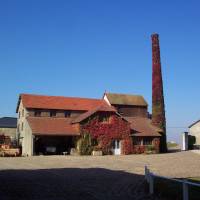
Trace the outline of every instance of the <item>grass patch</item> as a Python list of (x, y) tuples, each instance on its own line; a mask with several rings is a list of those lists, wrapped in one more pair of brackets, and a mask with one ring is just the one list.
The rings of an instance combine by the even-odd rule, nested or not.
[(200, 185), (200, 177), (191, 177), (186, 179), (189, 179), (187, 180), (192, 182), (199, 183)]
[(178, 146), (178, 144), (176, 143), (167, 142), (167, 147), (169, 148), (173, 148)]
[[(183, 195), (182, 184), (182, 183), (177, 182), (160, 178), (155, 178), (154, 181), (154, 187), (155, 195), (159, 197), (163, 198), (167, 200), (182, 200), (183, 198), (182, 193)], [(200, 187), (193, 186), (189, 185), (189, 199), (192, 200), (199, 200), (200, 198)], [(200, 179), (199, 177), (197, 178), (190, 178), (187, 180), (192, 182), (192, 181), (200, 183)]]

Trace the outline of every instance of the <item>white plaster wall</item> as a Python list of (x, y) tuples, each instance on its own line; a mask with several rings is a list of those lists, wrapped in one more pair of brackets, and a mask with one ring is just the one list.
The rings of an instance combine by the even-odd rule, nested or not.
[(187, 151), (188, 149), (188, 132), (183, 132), (182, 135), (182, 151)]
[(27, 119), (24, 123), (25, 130), (24, 129), (25, 134), (22, 141), (22, 155), (27, 156), (32, 156), (33, 154), (33, 138), (34, 136), (32, 135), (32, 131), (29, 125)]
[[(24, 107), (22, 101), (21, 101), (19, 106), (18, 113), (18, 117), (17, 124), (19, 127), (18, 131), (17, 129), (17, 134), (19, 138), (19, 142), (22, 147), (22, 155), (24, 155), (28, 156), (33, 155), (33, 138), (31, 129), (26, 118), (29, 114), (28, 110), (25, 108)], [(23, 117), (22, 113), (24, 109), (24, 115)], [(23, 131), (22, 128), (22, 122), (23, 124)], [(20, 113), (20, 119), (19, 116), (19, 111)]]
[(199, 145), (200, 145), (200, 122), (199, 122), (195, 124), (190, 128), (189, 129), (189, 134), (196, 137), (196, 143), (194, 144)]
[(111, 106), (111, 105), (106, 95), (105, 93), (103, 99), (105, 100), (107, 104)]

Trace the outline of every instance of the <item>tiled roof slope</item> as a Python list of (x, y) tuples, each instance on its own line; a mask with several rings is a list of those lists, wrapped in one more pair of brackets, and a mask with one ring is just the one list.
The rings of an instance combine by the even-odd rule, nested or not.
[(100, 99), (80, 98), (74, 97), (50, 96), (36, 95), (26, 94), (21, 94), (19, 98), (17, 109), (17, 112), (19, 106), (20, 100), (22, 100), (23, 106), (27, 108), (47, 109), (69, 110), (82, 110), (87, 111), (93, 109), (98, 106), (102, 104), (103, 103), (107, 104), (106, 103), (104, 100)]
[(161, 134), (159, 134), (163, 131), (162, 130), (153, 125), (152, 126), (151, 120), (147, 118), (137, 117), (125, 117), (125, 118), (129, 123), (130, 121), (131, 127), (131, 129), (137, 132), (132, 135), (134, 136), (161, 136)]
[(69, 118), (60, 118), (42, 117), (28, 117), (27, 120), (31, 129), (32, 129), (32, 133), (35, 135), (48, 135), (73, 136), (80, 135), (79, 131), (75, 125), (71, 124), (71, 119)]
[(105, 93), (105, 94), (107, 97), (110, 103), (110, 104), (119, 105), (127, 105), (144, 106), (148, 106), (148, 105), (144, 98), (142, 97), (144, 96), (136, 95), (121, 94), (111, 93)]
[(80, 115), (75, 119), (71, 122), (73, 123), (78, 123), (84, 120), (85, 119), (86, 119), (95, 113), (99, 111), (108, 112), (117, 112), (115, 108), (106, 104), (102, 104), (96, 108), (93, 109), (88, 111), (89, 112), (86, 112)]

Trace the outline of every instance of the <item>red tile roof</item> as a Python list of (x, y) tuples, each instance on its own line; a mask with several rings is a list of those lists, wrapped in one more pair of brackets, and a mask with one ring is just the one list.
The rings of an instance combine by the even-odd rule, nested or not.
[(80, 135), (78, 128), (77, 129), (76, 125), (71, 124), (71, 119), (65, 118), (60, 118), (42, 117), (28, 117), (27, 120), (32, 130), (32, 133), (35, 135), (58, 135), (75, 136)]
[(21, 94), (19, 98), (17, 109), (17, 112), (19, 106), (20, 100), (22, 100), (23, 106), (27, 108), (47, 109), (69, 110), (83, 110), (87, 111), (93, 109), (98, 106), (102, 104), (102, 103), (106, 104), (105, 100), (99, 99), (82, 98), (72, 97), (52, 96), (35, 95), (27, 94)]
[(115, 112), (115, 113), (117, 112), (115, 108), (112, 106), (107, 105), (109, 104), (103, 104), (105, 103), (102, 104), (99, 106), (80, 115), (71, 122), (74, 123), (78, 123), (84, 120), (85, 119), (86, 119), (90, 116), (97, 112), (101, 111), (106, 112)]
[(137, 117), (125, 117), (126, 120), (131, 123), (131, 129), (137, 132), (132, 135), (134, 136), (161, 136), (161, 134), (159, 134), (163, 131), (162, 130), (153, 125), (152, 126), (151, 120), (147, 118)]

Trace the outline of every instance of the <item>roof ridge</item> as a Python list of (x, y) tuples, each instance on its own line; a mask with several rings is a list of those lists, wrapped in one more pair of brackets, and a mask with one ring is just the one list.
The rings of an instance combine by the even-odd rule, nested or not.
[[(105, 99), (102, 103), (95, 108), (91, 109), (84, 113), (83, 113), (75, 118), (73, 121), (72, 119), (72, 123), (76, 123), (81, 121), (87, 118), (97, 112), (115, 112), (115, 113), (117, 112), (113, 106), (109, 106), (105, 101)], [(111, 110), (102, 110), (104, 109), (101, 109), (106, 107), (110, 109)]]
[(93, 98), (76, 97), (58, 96), (37, 95), (33, 94), (20, 94), (17, 105), (16, 112), (18, 112), (19, 107), (21, 100), (22, 102), (24, 107), (29, 108), (48, 109), (52, 109), (71, 110), (88, 110), (98, 105), (106, 103), (105, 102), (105, 100), (100, 98), (99, 99)]
[(199, 122), (200, 122), (200, 118), (199, 120), (197, 120), (187, 127), (190, 128), (191, 128), (191, 127)]
[(122, 95), (126, 96), (124, 95), (131, 96), (136, 96), (143, 97), (144, 99), (143, 95), (138, 94), (134, 94), (122, 93), (117, 93), (107, 92), (104, 94), (109, 94), (118, 95)]
[(106, 93), (105, 95), (107, 96), (108, 100), (110, 103), (111, 104), (128, 105), (148, 106), (148, 104), (144, 97), (145, 96), (140, 95), (128, 94), (112, 93)]
[(49, 97), (64, 98), (79, 99), (95, 100), (103, 101), (102, 100), (104, 99), (99, 98), (95, 98), (81, 97), (69, 96), (65, 96), (51, 95), (34, 94), (26, 93), (20, 93), (20, 96), (26, 95), (27, 96), (33, 96), (38, 97), (36, 96), (40, 97), (38, 96), (43, 97)]
[(68, 117), (70, 118), (64, 117), (56, 117), (44, 116), (40, 117), (32, 116), (27, 116), (26, 119), (34, 118), (35, 119), (57, 119), (57, 120), (61, 119), (72, 120), (72, 118)]
[(0, 119), (8, 119), (6, 118), (13, 119), (17, 119), (17, 117), (9, 117), (5, 116), (7, 117), (0, 117)]

